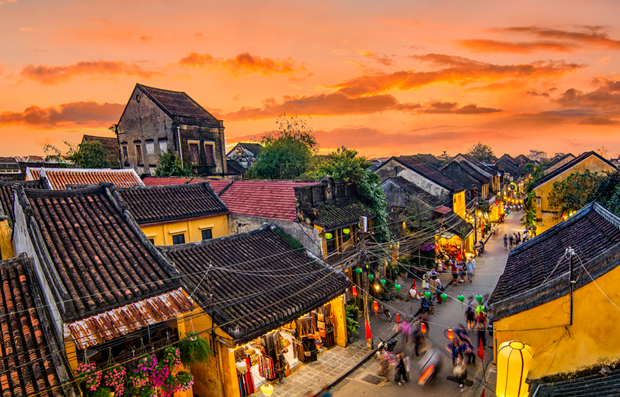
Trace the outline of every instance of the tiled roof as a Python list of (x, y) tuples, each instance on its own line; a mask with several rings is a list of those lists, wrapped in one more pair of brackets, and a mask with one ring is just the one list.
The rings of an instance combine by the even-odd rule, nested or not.
[(470, 176), (478, 181), (483, 184), (488, 183), (490, 182), (488, 177), (487, 177), (479, 172), (467, 162), (463, 162), (459, 164)]
[(417, 154), (419, 157), (430, 163), (434, 166), (438, 168), (441, 164), (443, 162), (431, 154)]
[(165, 112), (174, 119), (181, 118), (189, 118), (214, 122), (218, 120), (184, 92), (174, 91), (145, 86), (137, 83), (137, 87), (142, 91)]
[(570, 157), (572, 159), (576, 158), (575, 157), (572, 153), (569, 153), (562, 156), (558, 156), (547, 164), (547, 169), (552, 167), (556, 165), (558, 163)]
[(139, 177), (133, 169), (122, 169), (118, 170), (108, 169), (54, 168), (56, 169), (40, 168), (27, 168), (27, 175), (29, 180), (39, 179), (41, 176), (45, 176), (52, 190), (64, 190), (68, 188), (68, 185), (95, 185), (101, 182), (107, 182), (112, 183), (117, 187), (140, 186), (144, 185)]
[(104, 137), (88, 135), (83, 135), (82, 143), (89, 142), (100, 142), (103, 148), (107, 154), (106, 159), (108, 162), (110, 167), (118, 168), (120, 165), (120, 157), (118, 141), (116, 137)]
[(276, 219), (294, 221), (297, 217), (294, 186), (303, 186), (316, 184), (316, 182), (248, 181), (234, 181), (229, 187), (219, 194), (221, 199), (227, 206), (231, 213), (272, 219)]
[(65, 382), (69, 380), (67, 376), (68, 372), (61, 360), (57, 349), (52, 347), (48, 342), (54, 340), (43, 306), (43, 302), (39, 295), (29, 259), (23, 254), (16, 258), (0, 261), (0, 281), (2, 285), (0, 292), (0, 323), (3, 339), (0, 358), (0, 389), (3, 397), (24, 396), (36, 394), (48, 397), (75, 396), (75, 390), (71, 387), (64, 389), (60, 387), (61, 381), (58, 373), (63, 373)]
[(453, 192), (458, 192), (463, 190), (463, 186), (437, 169), (427, 161), (418, 156), (415, 155), (411, 156), (401, 156), (394, 159), (426, 178), (436, 183)]
[(145, 224), (159, 222), (224, 214), (228, 212), (227, 208), (207, 182), (178, 185), (120, 188), (116, 189), (123, 200), (128, 206), (130, 212), (139, 224)]
[(531, 391), (537, 391), (536, 396), (541, 397), (616, 397), (620, 395), (620, 368), (615, 368), (606, 376), (599, 373), (584, 376), (572, 377), (569, 379), (540, 384), (540, 389), (537, 384), (532, 384)]
[(458, 215), (453, 212), (450, 212), (444, 215), (444, 228), (449, 231), (457, 235), (462, 239), (465, 239), (473, 230), (473, 226)]
[(615, 169), (614, 165), (594, 151), (584, 153), (567, 163), (563, 165), (556, 169), (537, 181), (535, 188), (555, 178), (559, 175), (569, 170), (575, 166), (589, 157), (592, 156), (598, 157), (600, 160), (606, 163), (611, 167)]
[(497, 175), (497, 171), (493, 169), (474, 158), (470, 156), (465, 154), (459, 153), (453, 158), (455, 159), (459, 157), (459, 156), (468, 162), (469, 162), (471, 167), (477, 168), (484, 172), (488, 174), (488, 176), (486, 175), (484, 176), (491, 177)]
[(41, 246), (40, 261), (47, 267), (46, 272), (52, 275), (49, 281), (64, 322), (76, 320), (172, 290), (177, 287), (177, 282), (170, 278), (177, 273), (173, 266), (150, 244), (135, 222), (114, 205), (121, 199), (110, 185), (103, 184), (76, 190), (59, 191), (20, 189), (19, 202), (26, 213), (34, 218), (34, 222), (29, 225), (35, 246)]
[(12, 188), (14, 184), (18, 184), (26, 188), (33, 189), (45, 189), (41, 180), (33, 180), (35, 181), (9, 182), (0, 182), (0, 216), (4, 211), (4, 215), (6, 215), (10, 223), (13, 224), (14, 218), (14, 193)]
[(155, 177), (149, 176), (142, 179), (145, 186), (161, 186), (172, 185), (193, 184), (202, 182), (207, 181), (218, 195), (231, 181), (194, 178), (163, 177)]
[(402, 177), (393, 177), (388, 179), (398, 186), (404, 190), (430, 206), (434, 208), (440, 207), (444, 205), (442, 201), (414, 184)]
[(227, 170), (229, 175), (242, 175), (245, 173), (246, 169), (240, 164), (236, 161), (235, 160), (227, 159)]
[(372, 210), (368, 208), (358, 200), (353, 198), (349, 198), (330, 204), (324, 204), (316, 207), (318, 217), (314, 220), (314, 224), (321, 227), (326, 231), (331, 231), (355, 224), (359, 223), (359, 218), (363, 216), (373, 219), (377, 216)]
[[(345, 275), (328, 268), (322, 263), (306, 254), (306, 250), (293, 248), (282, 236), (282, 232), (269, 224), (251, 232), (195, 243), (163, 247), (158, 247), (172, 259), (181, 273), (187, 275), (183, 279), (187, 289), (192, 291), (198, 286), (197, 292), (194, 296), (205, 310), (214, 312), (216, 322), (223, 325), (224, 331), (239, 343), (248, 341), (296, 318), (342, 294), (351, 285)], [(214, 293), (212, 304), (208, 297), (210, 292)], [(211, 264), (211, 271), (205, 273)], [(239, 333), (234, 332), (238, 325)]]
[(507, 153), (503, 155), (498, 159), (495, 161), (505, 161), (511, 164), (512, 166), (517, 167), (519, 166), (518, 162), (508, 154)]
[(262, 152), (263, 148), (264, 147), (260, 144), (258, 143), (240, 142), (236, 144), (240, 146), (241, 146), (256, 155), (257, 155)]
[(521, 166), (531, 162), (531, 160), (526, 156), (522, 154), (519, 154), (515, 159), (520, 165)]
[[(519, 300), (534, 306), (541, 305), (543, 301), (532, 302), (528, 299), (520, 299), (518, 295), (539, 287), (547, 278), (551, 280), (569, 272), (569, 261), (565, 259), (558, 263), (564, 255), (567, 248), (572, 247), (582, 263), (587, 267), (591, 260), (611, 250), (618, 250), (616, 246), (620, 241), (620, 219), (596, 203), (591, 203), (578, 212), (571, 218), (556, 225), (532, 239), (511, 250), (503, 273), (498, 282), (490, 299), (490, 307), (506, 300), (515, 302)], [(575, 278), (581, 278), (585, 282), (589, 281), (588, 277), (578, 268), (575, 272)], [(511, 313), (497, 313), (500, 317)], [(562, 296), (556, 294), (555, 298)]]

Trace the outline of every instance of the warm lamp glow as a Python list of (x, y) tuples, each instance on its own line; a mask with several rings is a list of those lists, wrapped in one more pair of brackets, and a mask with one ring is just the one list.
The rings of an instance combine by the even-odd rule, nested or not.
[(373, 310), (376, 312), (380, 311), (379, 310), (379, 305), (377, 301), (376, 300), (373, 304)]
[(358, 296), (358, 292), (356, 286), (353, 286), (351, 290), (352, 294), (353, 297), (357, 297)]
[(261, 392), (267, 396), (270, 396), (274, 391), (274, 387), (270, 384), (266, 383), (268, 384), (263, 384), (260, 388)]

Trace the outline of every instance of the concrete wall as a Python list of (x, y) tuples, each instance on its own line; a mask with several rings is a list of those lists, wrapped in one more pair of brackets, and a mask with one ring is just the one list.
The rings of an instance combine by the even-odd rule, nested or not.
[(173, 235), (184, 234), (186, 243), (202, 241), (202, 230), (212, 229), (212, 238), (224, 237), (229, 235), (229, 226), (228, 215), (219, 215), (217, 216), (188, 220), (183, 220), (161, 224), (140, 227), (148, 239), (153, 239), (154, 245), (173, 245), (172, 239)]
[(392, 159), (385, 163), (382, 167), (375, 171), (379, 175), (382, 180), (392, 177), (400, 176), (414, 184), (429, 193), (445, 202), (447, 201), (451, 201), (452, 195), (450, 191), (435, 183), (427, 179), (423, 176), (413, 171)]
[(320, 258), (324, 255), (321, 238), (319, 236), (317, 229), (303, 225), (297, 222), (257, 217), (245, 215), (233, 214), (229, 214), (229, 229), (231, 235), (242, 233), (258, 229), (265, 223), (273, 224), (279, 227), (286, 233), (294, 238), (310, 252)]

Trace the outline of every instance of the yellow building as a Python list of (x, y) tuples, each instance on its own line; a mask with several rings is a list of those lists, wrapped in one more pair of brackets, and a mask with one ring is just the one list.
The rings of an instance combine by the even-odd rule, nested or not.
[(537, 233), (539, 234), (560, 222), (562, 217), (560, 211), (549, 204), (548, 197), (553, 188), (554, 182), (561, 182), (565, 180), (572, 174), (583, 173), (588, 170), (592, 173), (602, 174), (602, 173), (615, 171), (613, 164), (594, 152), (586, 152), (569, 162), (556, 169), (537, 181), (534, 190), (536, 197), (536, 211)]
[(118, 188), (116, 190), (148, 239), (155, 245), (171, 245), (188, 243), (222, 237), (229, 235), (228, 209), (213, 190), (207, 181), (193, 184), (142, 187), (142, 186)]
[[(206, 364), (194, 365), (191, 369), (195, 382), (193, 386), (194, 393), (202, 397), (244, 397), (262, 385), (279, 377), (279, 373), (291, 369), (294, 376), (297, 365), (321, 360), (321, 351), (336, 345), (346, 347), (347, 338), (343, 294), (351, 284), (343, 273), (330, 269), (322, 262), (293, 246), (290, 237), (271, 224), (257, 230), (228, 237), (189, 245), (166, 246), (161, 249), (183, 275), (186, 289), (193, 291), (192, 297), (199, 305), (179, 329), (180, 333), (193, 331), (202, 333), (210, 342), (214, 355)], [(322, 341), (318, 349), (316, 339)]]
[[(534, 356), (528, 378), (533, 380), (552, 375), (572, 373), (603, 363), (611, 363), (620, 360), (620, 340), (614, 336), (617, 332), (620, 300), (620, 291), (617, 287), (620, 282), (620, 218), (605, 209), (597, 203), (592, 203), (576, 213), (573, 217), (515, 248), (511, 251), (504, 271), (488, 303), (494, 334), (493, 343), (495, 355), (501, 343), (513, 340), (529, 345)], [(573, 266), (574, 294), (570, 293), (570, 262)]]

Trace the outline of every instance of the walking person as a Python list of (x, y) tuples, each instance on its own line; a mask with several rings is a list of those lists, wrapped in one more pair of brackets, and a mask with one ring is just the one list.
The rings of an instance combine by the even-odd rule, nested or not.
[(450, 266), (452, 274), (452, 278), (451, 285), (457, 285), (458, 283), (458, 267), (456, 262), (454, 259), (450, 259)]
[(465, 263), (463, 262), (459, 262), (459, 283), (463, 283), (465, 282), (466, 268)]
[(467, 329), (468, 331), (472, 331), (474, 330), (475, 316), (475, 310), (470, 306), (468, 306), (465, 312), (465, 316), (467, 323)]
[(472, 283), (473, 275), (474, 275), (475, 265), (471, 257), (470, 257), (467, 262), (466, 264), (467, 278), (470, 283)]
[(390, 361), (387, 353), (384, 349), (379, 355), (378, 360), (377, 358), (378, 364), (379, 366), (377, 375), (380, 377), (385, 378), (384, 380), (385, 382), (389, 382), (388, 374), (389, 374), (390, 365)]
[(514, 240), (514, 235), (510, 234), (512, 235), (509, 238), (509, 248), (511, 249), (513, 248)]
[(505, 234), (503, 239), (504, 245), (505, 250), (508, 250), (508, 238), (506, 234)]
[(402, 385), (403, 382), (406, 383), (408, 382), (408, 379), (406, 367), (404, 358), (405, 358), (403, 353), (401, 352), (396, 356), (395, 377), (395, 382), (399, 384), (397, 385)]
[(482, 345), (482, 349), (486, 347), (486, 332), (488, 327), (488, 323), (485, 314), (482, 312), (480, 312), (477, 317), (477, 323), (476, 327), (477, 329), (477, 336), (479, 344), (479, 346)]
[(463, 392), (466, 390), (467, 378), (467, 373), (466, 366), (463, 355), (460, 353), (458, 353), (455, 366), (453, 370), (453, 374), (457, 379), (461, 392)]

